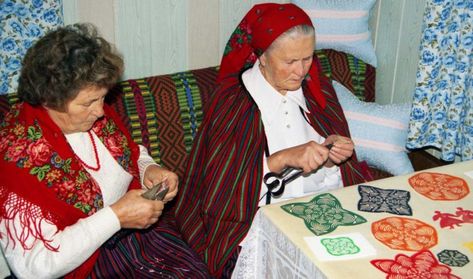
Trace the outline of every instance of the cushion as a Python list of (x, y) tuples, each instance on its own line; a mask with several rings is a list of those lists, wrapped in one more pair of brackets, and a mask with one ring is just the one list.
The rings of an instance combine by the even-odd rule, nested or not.
[(304, 9), (311, 19), (316, 29), (316, 49), (333, 49), (349, 53), (376, 67), (377, 61), (374, 48), (371, 39), (371, 33), (369, 29), (369, 19), (370, 11), (377, 0), (310, 0), (292, 0), (293, 3)]
[(355, 57), (351, 54), (331, 49), (324, 49), (320, 50), (316, 50), (315, 53), (322, 67), (324, 74), (330, 79), (336, 80), (342, 84), (361, 100), (369, 102), (373, 102), (375, 99), (375, 82), (376, 78), (375, 71), (376, 69), (372, 66)]
[(395, 175), (401, 175), (413, 172), (413, 167), (407, 155), (406, 145), (408, 125), (411, 105), (407, 103), (403, 104), (396, 104), (382, 105), (375, 103), (364, 102), (359, 100), (346, 88), (336, 81), (333, 81), (334, 88), (347, 120), (351, 136), (355, 144), (355, 150), (359, 160), (366, 161), (369, 165)]

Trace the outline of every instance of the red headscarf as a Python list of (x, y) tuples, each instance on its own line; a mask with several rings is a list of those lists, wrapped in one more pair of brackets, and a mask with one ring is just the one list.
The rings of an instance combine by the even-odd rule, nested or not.
[[(220, 66), (219, 74), (217, 80), (219, 82), (232, 83), (239, 82), (235, 75), (254, 64), (257, 58), (282, 34), (293, 27), (300, 25), (306, 25), (314, 27), (309, 17), (301, 8), (293, 4), (282, 4), (269, 3), (255, 5), (245, 16), (235, 30), (226, 45)], [(326, 102), (321, 90), (318, 78), (318, 69), (314, 62), (310, 68), (306, 79), (308, 87), (318, 104), (325, 109)]]

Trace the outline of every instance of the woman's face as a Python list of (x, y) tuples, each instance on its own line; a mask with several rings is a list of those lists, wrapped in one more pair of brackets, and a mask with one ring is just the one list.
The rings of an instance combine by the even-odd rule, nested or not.
[(266, 80), (279, 92), (284, 95), (285, 95), (288, 90), (293, 91), (298, 89), (309, 70), (312, 63), (314, 47), (315, 43), (314, 36), (310, 35), (302, 35), (294, 37), (288, 36), (277, 39), (271, 47), (264, 53), (260, 57), (261, 70)]
[(87, 88), (80, 90), (76, 97), (66, 104), (66, 108), (64, 112), (45, 107), (53, 121), (61, 128), (61, 130), (66, 134), (81, 132), (86, 132), (91, 129), (96, 120), (104, 115), (104, 111), (103, 109), (105, 96), (108, 92), (108, 88), (88, 87)]

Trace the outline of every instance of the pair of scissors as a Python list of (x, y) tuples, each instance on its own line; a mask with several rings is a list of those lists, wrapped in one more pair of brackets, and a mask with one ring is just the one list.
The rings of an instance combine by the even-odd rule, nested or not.
[(279, 173), (269, 172), (264, 176), (263, 180), (266, 185), (268, 189), (266, 196), (266, 204), (269, 204), (271, 196), (275, 197), (279, 197), (284, 192), (286, 184), (290, 183), (301, 175), (302, 175), (303, 171), (304, 170), (296, 168), (288, 167), (284, 169)]
[(151, 200), (155, 200), (162, 201), (169, 189), (165, 184), (164, 182), (161, 182), (155, 185), (144, 193), (141, 195), (145, 198)]
[[(266, 204), (270, 203), (271, 196), (278, 197), (283, 194), (286, 185), (294, 180), (303, 174), (303, 170), (299, 168), (289, 167), (284, 169), (279, 173), (269, 172), (264, 176), (263, 180), (268, 189), (266, 196)], [(329, 144), (325, 146), (330, 150), (333, 146), (333, 144)]]

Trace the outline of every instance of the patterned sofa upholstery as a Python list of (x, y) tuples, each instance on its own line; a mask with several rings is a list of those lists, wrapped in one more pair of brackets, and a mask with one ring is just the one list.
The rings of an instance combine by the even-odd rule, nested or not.
[[(170, 74), (147, 77), (122, 81), (112, 89), (106, 101), (115, 108), (128, 128), (134, 140), (148, 148), (151, 155), (157, 163), (161, 164), (174, 171), (182, 178), (184, 172), (187, 155), (191, 148), (193, 139), (205, 113), (205, 105), (212, 95), (218, 70), (217, 66)], [(342, 83), (358, 97), (365, 101), (374, 101), (375, 68), (348, 54), (331, 50), (321, 50), (316, 52), (325, 74), (329, 77)], [(13, 103), (17, 102), (18, 98), (14, 95), (0, 95), (0, 121)]]
[[(122, 117), (123, 121), (130, 130), (135, 141), (147, 147), (151, 155), (156, 161), (174, 171), (181, 177), (184, 173), (185, 163), (198, 127), (200, 126), (205, 110), (205, 105), (212, 95), (218, 71), (218, 67), (208, 67), (208, 68), (193, 70), (171, 74), (147, 77), (142, 79), (133, 79), (124, 81), (111, 90), (109, 101)], [(375, 69), (350, 55), (332, 50), (323, 50), (316, 53), (327, 76), (342, 83), (361, 99), (365, 101), (374, 101)]]

